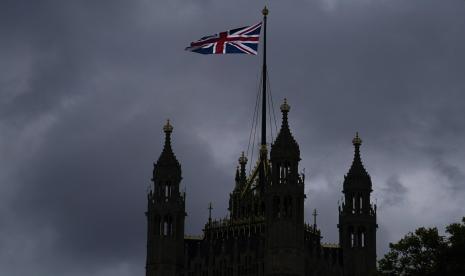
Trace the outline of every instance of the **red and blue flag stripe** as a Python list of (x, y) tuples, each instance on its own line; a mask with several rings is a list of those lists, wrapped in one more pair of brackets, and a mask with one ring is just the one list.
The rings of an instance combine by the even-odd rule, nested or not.
[(230, 30), (209, 36), (203, 37), (197, 41), (191, 43), (190, 47), (187, 47), (186, 50), (202, 54), (246, 54), (257, 55), (260, 34), (262, 23), (261, 22), (254, 25)]

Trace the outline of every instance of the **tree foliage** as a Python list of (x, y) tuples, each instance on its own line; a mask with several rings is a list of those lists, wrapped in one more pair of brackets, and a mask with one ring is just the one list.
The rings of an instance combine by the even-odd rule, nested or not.
[(379, 271), (381, 275), (390, 276), (410, 276), (447, 275), (465, 275), (465, 216), (460, 223), (455, 223), (451, 224), (446, 227), (446, 236), (440, 235), (437, 228), (426, 228), (422, 227), (418, 229), (413, 233), (409, 233), (397, 243), (393, 243), (389, 244), (390, 250), (379, 262)]

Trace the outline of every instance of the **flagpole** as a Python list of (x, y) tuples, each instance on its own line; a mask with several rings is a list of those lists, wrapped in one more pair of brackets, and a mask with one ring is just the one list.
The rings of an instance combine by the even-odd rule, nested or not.
[(264, 28), (263, 39), (264, 43), (263, 52), (263, 65), (262, 72), (263, 76), (262, 81), (262, 132), (261, 143), (262, 147), (266, 147), (266, 98), (267, 92), (266, 94), (267, 74), (266, 53), (266, 38), (267, 24), (267, 20), (268, 10), (266, 5), (262, 11), (263, 16), (264, 16), (263, 20)]
[(266, 97), (267, 72), (266, 55), (266, 36), (267, 20), (268, 10), (266, 5), (262, 11), (263, 17), (263, 25), (264, 29), (263, 36), (263, 56), (262, 79), (262, 127), (261, 140), (260, 159), (259, 182), (261, 191), (264, 192), (265, 186), (265, 162), (267, 157), (266, 140), (266, 102), (267, 104)]

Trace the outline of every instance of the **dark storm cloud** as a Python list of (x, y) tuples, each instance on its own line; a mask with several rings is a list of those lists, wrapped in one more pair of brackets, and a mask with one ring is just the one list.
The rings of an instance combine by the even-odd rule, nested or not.
[(436, 167), (438, 171), (446, 177), (451, 187), (462, 192), (464, 192), (465, 188), (465, 173), (457, 166), (451, 164), (442, 160), (435, 160)]
[[(27, 218), (27, 222), (11, 223), (20, 232), (26, 229), (51, 229), (49, 250), (43, 253), (37, 252), (45, 262), (55, 265), (45, 269), (46, 273), (59, 274), (70, 273), (71, 266), (76, 273), (84, 274), (97, 270), (104, 266), (111, 266), (123, 261), (137, 264), (137, 271), (141, 272), (144, 264), (145, 218), (143, 213), (145, 209), (145, 192), (148, 186), (152, 168), (152, 161), (157, 159), (162, 146), (161, 141), (154, 143), (161, 136), (161, 127), (162, 119), (155, 125), (150, 124), (151, 116), (145, 111), (133, 119), (144, 123), (137, 124), (124, 123), (124, 118), (119, 114), (101, 112), (100, 108), (109, 108), (102, 104), (88, 103), (88, 114), (62, 114), (61, 123), (57, 123), (49, 134), (49, 138), (26, 166), (19, 166), (20, 173), (16, 180), (23, 185), (19, 189), (17, 199), (11, 204), (16, 214)], [(188, 205), (192, 210), (188, 216), (203, 217), (206, 212), (202, 213), (207, 197), (201, 192), (207, 188), (213, 193), (219, 194), (223, 186), (210, 187), (210, 182), (191, 184), (191, 179), (212, 179), (214, 176), (219, 183), (228, 183), (227, 178), (220, 172), (213, 173), (208, 170), (194, 170), (188, 167), (183, 170), (184, 184), (189, 192)], [(195, 164), (198, 159), (214, 164), (210, 157), (197, 149), (206, 147), (195, 138), (186, 139), (188, 133), (175, 129), (173, 140), (175, 150), (182, 153), (177, 155), (181, 162)], [(203, 220), (190, 220), (190, 225), (186, 228), (198, 231)], [(108, 125), (115, 121), (122, 123), (118, 129)], [(92, 123), (82, 117), (99, 117)], [(225, 204), (219, 204), (224, 210)]]
[[(248, 56), (200, 56), (182, 51), (188, 42), (210, 33), (257, 22), (263, 4), (246, 1), (140, 1), (2, 1), (0, 12), (0, 166), (0, 271), (7, 275), (142, 275), (145, 256), (145, 197), (153, 164), (163, 145), (161, 128), (167, 117), (174, 123), (174, 149), (183, 167), (183, 183), (187, 191), (187, 234), (200, 234), (207, 215), (207, 203), (213, 201), (215, 217), (225, 216), (239, 152), (246, 149), (258, 79), (259, 59)], [(385, 252), (388, 243), (421, 225), (443, 225), (455, 221), (463, 214), (465, 137), (464, 101), (465, 41), (465, 1), (422, 1), (320, 0), (316, 1), (271, 2), (269, 26), (269, 67), (271, 87), (276, 105), (286, 96), (291, 104), (290, 125), (302, 151), (301, 169), (306, 168), (306, 220), (315, 207), (319, 211), (318, 223), (326, 242), (337, 242), (337, 204), (341, 194), (343, 177), (352, 163), (353, 151), (351, 140), (355, 131), (361, 131), (363, 141), (362, 159), (373, 180), (374, 196), (379, 202), (378, 254)], [(439, 197), (445, 200), (433, 208), (428, 204)]]
[(403, 200), (404, 200), (404, 196), (407, 191), (407, 190), (404, 185), (400, 182), (397, 176), (392, 176), (388, 178), (386, 182), (386, 186), (382, 191), (385, 203), (388, 205), (392, 205), (397, 204)]

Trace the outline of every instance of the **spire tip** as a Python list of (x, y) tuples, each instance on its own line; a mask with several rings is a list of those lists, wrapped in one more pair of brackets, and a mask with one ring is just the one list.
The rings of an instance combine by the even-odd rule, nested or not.
[(239, 159), (239, 164), (244, 165), (246, 164), (248, 160), (244, 153), (243, 151)]
[(284, 98), (284, 102), (280, 107), (281, 111), (284, 112), (289, 112), (290, 110), (290, 106), (287, 102), (287, 100), (288, 99)]
[(173, 131), (173, 127), (170, 123), (170, 121), (168, 118), (167, 121), (163, 128), (163, 131), (168, 134), (169, 134)]
[(360, 133), (356, 132), (356, 136), (353, 138), (352, 142), (354, 146), (360, 146), (362, 143), (362, 141), (360, 137), (359, 138), (359, 134)]

